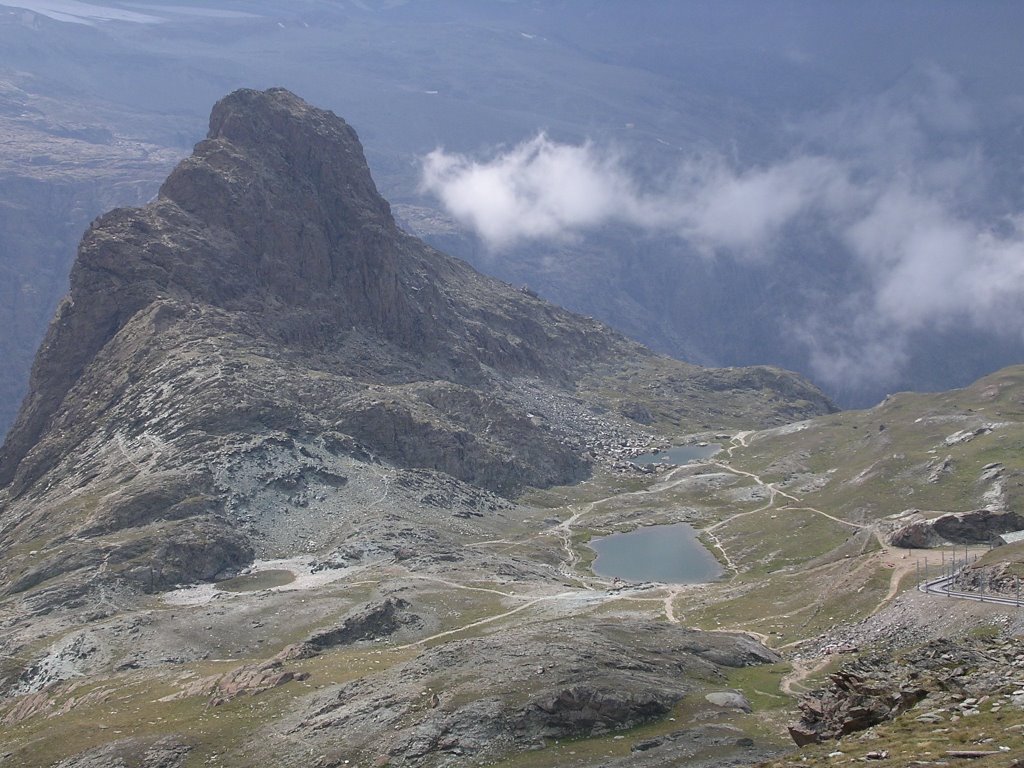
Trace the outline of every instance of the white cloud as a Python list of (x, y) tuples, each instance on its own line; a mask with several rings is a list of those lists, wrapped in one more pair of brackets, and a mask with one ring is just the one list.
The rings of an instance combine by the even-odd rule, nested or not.
[(870, 266), (876, 284), (874, 310), (902, 331), (913, 331), (927, 326), (944, 327), (953, 323), (966, 321), (979, 328), (1007, 327), (1024, 334), (1024, 308), (1020, 304), (1024, 281), (1024, 234), (1018, 221), (1011, 221), (1007, 233), (995, 232), (976, 222), (961, 218), (937, 201), (894, 189), (881, 196), (872, 210), (848, 230), (852, 253)]
[(577, 146), (554, 143), (542, 134), (487, 162), (476, 162), (462, 155), (449, 154), (439, 149), (429, 154), (423, 162), (423, 188), (438, 196), (452, 216), (475, 230), (491, 246), (503, 247), (523, 238), (559, 238), (619, 218), (629, 222), (630, 211), (621, 204), (637, 200), (631, 180), (613, 155), (599, 153), (590, 143)]
[(773, 167), (735, 172), (718, 156), (695, 157), (682, 165), (665, 189), (646, 189), (633, 177), (615, 150), (600, 149), (590, 142), (578, 145), (556, 143), (542, 133), (504, 153), (482, 161), (436, 149), (423, 160), (422, 188), (438, 197), (449, 213), (464, 225), (470, 227), (493, 249), (507, 248), (522, 240), (566, 238), (614, 222), (679, 235), (711, 251), (729, 249), (744, 253), (759, 251), (791, 220), (815, 200), (844, 194), (845, 184), (833, 162), (820, 158), (800, 158)]
[[(530, 239), (569, 238), (606, 224), (623, 224), (684, 239), (700, 254), (755, 259), (780, 258), (779, 240), (800, 218), (812, 222), (843, 247), (861, 281), (847, 297), (829, 296), (793, 324), (793, 332), (803, 341), (816, 374), (830, 385), (894, 377), (905, 364), (912, 334), (960, 324), (995, 333), (1024, 333), (1024, 217), (982, 215), (991, 172), (975, 138), (976, 117), (950, 76), (927, 66), (897, 90), (790, 126), (798, 152), (767, 167), (738, 168), (717, 154), (689, 157), (658, 187), (634, 176), (620, 153), (588, 142), (578, 145), (556, 143), (543, 134), (485, 160), (434, 150), (423, 163), (423, 189), (437, 196), (451, 214), (498, 251)], [(801, 243), (789, 241), (788, 252), (799, 251)]]
[(678, 215), (667, 217), (664, 224), (699, 243), (704, 251), (728, 250), (739, 255), (761, 256), (769, 252), (781, 230), (799, 215), (821, 204), (839, 205), (852, 194), (843, 168), (825, 157), (799, 157), (791, 161), (766, 168), (735, 172), (720, 160), (702, 163), (713, 170), (699, 175), (686, 174), (688, 184), (676, 189), (670, 208)]

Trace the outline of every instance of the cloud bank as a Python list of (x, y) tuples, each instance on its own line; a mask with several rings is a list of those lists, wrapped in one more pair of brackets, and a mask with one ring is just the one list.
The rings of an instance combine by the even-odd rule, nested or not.
[(623, 224), (658, 232), (675, 234), (711, 251), (729, 249), (748, 255), (761, 251), (789, 221), (818, 199), (831, 200), (846, 193), (845, 183), (829, 159), (805, 156), (773, 167), (736, 172), (717, 156), (693, 157), (681, 163), (677, 173), (661, 189), (646, 189), (629, 171), (621, 156), (612, 149), (600, 148), (589, 142), (578, 145), (558, 143), (541, 134), (508, 151), (483, 161), (437, 149), (424, 157), (421, 188), (437, 197), (452, 216), (478, 234), (494, 250), (506, 249), (524, 240), (572, 238), (588, 230), (611, 224)]
[[(577, 145), (558, 143), (541, 134), (511, 149), (483, 159), (436, 150), (423, 161), (423, 188), (437, 197), (453, 217), (476, 232), (492, 249), (503, 250), (529, 240), (573, 238), (607, 224), (624, 225), (681, 238), (698, 254), (768, 262), (800, 249), (798, 222), (821, 229), (842, 248), (861, 280), (843, 297), (831, 296), (821, 306), (810, 306), (789, 330), (805, 344), (814, 373), (827, 384), (885, 383), (899, 375), (915, 333), (961, 325), (988, 332), (1024, 334), (1024, 215), (985, 210), (990, 170), (978, 140), (976, 115), (951, 78), (940, 70), (925, 69), (905, 87), (825, 115), (811, 116), (790, 127), (796, 152), (768, 166), (740, 168), (718, 155), (688, 156), (658, 185), (636, 176), (618, 151), (589, 142)], [(799, 258), (813, 262), (817, 254), (803, 251)]]

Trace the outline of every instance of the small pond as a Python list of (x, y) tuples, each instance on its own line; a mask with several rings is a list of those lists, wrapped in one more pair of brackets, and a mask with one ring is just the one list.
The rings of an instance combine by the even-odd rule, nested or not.
[(219, 590), (233, 592), (240, 592), (257, 591), (270, 588), (284, 586), (295, 581), (296, 577), (292, 571), (280, 569), (271, 569), (243, 575), (215, 583), (215, 587)]
[(714, 580), (723, 574), (723, 568), (711, 553), (701, 543), (692, 527), (684, 523), (643, 527), (632, 531), (592, 539), (588, 544), (598, 555), (592, 567), (595, 574), (608, 578), (616, 577), (629, 582), (656, 581), (666, 583), (700, 583)]
[(665, 462), (673, 464), (684, 464), (690, 461), (710, 458), (721, 450), (721, 445), (717, 443), (703, 445), (694, 444), (674, 446), (666, 450), (641, 455), (633, 458), (633, 464), (644, 465)]

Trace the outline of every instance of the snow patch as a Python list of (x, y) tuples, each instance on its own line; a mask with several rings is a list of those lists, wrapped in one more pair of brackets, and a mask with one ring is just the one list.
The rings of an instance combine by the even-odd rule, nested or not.
[[(308, 556), (299, 556), (290, 558), (271, 560), (257, 560), (240, 575), (250, 575), (265, 571), (284, 570), (291, 572), (296, 579), (285, 585), (277, 586), (257, 591), (284, 592), (312, 590), (337, 581), (347, 576), (377, 564), (377, 562), (340, 568), (319, 568), (314, 570), (316, 563), (315, 558)], [(206, 583), (185, 587), (165, 593), (161, 598), (167, 605), (185, 606), (204, 605), (216, 600), (236, 599), (252, 592), (231, 592), (219, 589), (215, 584)]]

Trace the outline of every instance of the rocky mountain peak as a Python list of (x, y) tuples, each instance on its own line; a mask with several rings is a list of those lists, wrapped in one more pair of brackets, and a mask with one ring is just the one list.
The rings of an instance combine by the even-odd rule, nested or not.
[[(355, 131), (335, 114), (312, 107), (284, 89), (264, 91), (240, 90), (221, 100), (212, 111), (208, 138), (197, 145), (192, 155), (178, 166), (161, 188), (160, 196), (196, 219), (236, 241), (241, 271), (232, 277), (274, 293), (281, 299), (295, 303), (350, 282), (354, 274), (379, 286), (395, 279), (397, 265), (385, 241), (398, 236), (388, 203), (378, 194)], [(380, 308), (364, 305), (357, 309), (378, 317)]]
[(71, 276), (70, 294), (60, 307), (33, 368), (30, 393), (0, 455), (0, 485), (11, 480), (17, 466), (96, 354), (139, 312), (156, 301), (173, 300), (247, 312), (248, 320), (282, 342), (321, 345), (344, 328), (366, 327), (400, 342), (422, 330), (424, 301), (415, 309), (408, 304), (410, 276), (399, 274), (404, 235), (396, 229), (388, 205), (376, 190), (355, 132), (335, 114), (312, 107), (282, 88), (265, 91), (239, 90), (220, 101), (212, 111), (209, 135), (167, 178), (157, 199), (143, 209), (117, 209), (95, 220), (83, 238)]
[[(68, 296), (58, 310), (34, 363), (28, 396), (0, 454), (0, 552), (18, 552), (0, 564), (0, 578), (15, 595), (104, 563), (103, 580), (123, 580), (152, 592), (174, 583), (210, 579), (259, 555), (279, 556), (340, 546), (357, 529), (388, 541), (399, 535), (380, 516), (402, 510), (414, 522), (429, 514), (460, 517), (491, 514), (527, 486), (545, 487), (584, 479), (596, 462), (620, 462), (626, 450), (652, 444), (656, 425), (695, 432), (702, 424), (767, 424), (805, 417), (831, 407), (822, 394), (795, 375), (774, 369), (712, 371), (659, 357), (604, 326), (483, 275), (400, 231), (375, 187), (355, 133), (343, 120), (282, 90), (233, 92), (214, 107), (208, 137), (170, 174), (156, 199), (143, 208), (114, 210), (93, 222), (80, 244)], [(392, 544), (404, 552), (411, 539)]]
[[(171, 174), (161, 188), (154, 213), (173, 229), (201, 230), (205, 243), (215, 238), (216, 257), (151, 246), (144, 261), (166, 268), (162, 289), (187, 291), (190, 296), (232, 309), (274, 309), (277, 301), (290, 305), (311, 306), (316, 297), (335, 294), (334, 319), (360, 324), (373, 323), (392, 333), (400, 329), (397, 316), (404, 307), (401, 292), (394, 290), (399, 268), (394, 242), (402, 237), (395, 226), (388, 203), (377, 192), (355, 131), (334, 113), (314, 108), (283, 88), (265, 91), (239, 90), (221, 100), (212, 111), (208, 136)], [(102, 264), (107, 248), (90, 249), (88, 237), (84, 248)], [(145, 266), (130, 258), (120, 262), (131, 271)]]

